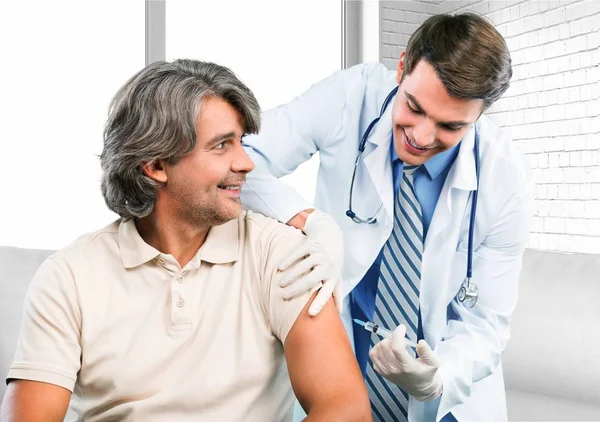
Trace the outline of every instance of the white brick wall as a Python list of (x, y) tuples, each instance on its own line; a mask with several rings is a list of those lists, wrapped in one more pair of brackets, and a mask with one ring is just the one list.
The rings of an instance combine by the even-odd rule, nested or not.
[(502, 98), (488, 110), (487, 115), (498, 124), (508, 129), (529, 160), (536, 182), (536, 210), (528, 247), (536, 249), (600, 254), (600, 0), (539, 1), (535, 0), (504, 0), (430, 1), (381, 1), (381, 62), (394, 69), (400, 53), (405, 47), (410, 35), (419, 24), (432, 14), (474, 11), (489, 18), (506, 40), (512, 56), (513, 76), (511, 86)]
[(397, 68), (398, 58), (400, 54), (406, 46), (409, 38), (416, 28), (430, 16), (437, 13), (443, 0), (406, 1), (400, 0), (380, 0), (380, 9), (381, 29), (380, 33), (381, 47), (380, 53), (381, 57), (380, 61), (391, 69)]

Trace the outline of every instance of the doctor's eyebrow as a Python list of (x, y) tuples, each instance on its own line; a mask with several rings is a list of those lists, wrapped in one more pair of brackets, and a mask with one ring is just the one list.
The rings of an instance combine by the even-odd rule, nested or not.
[[(428, 115), (427, 114), (420, 105), (414, 96), (409, 93), (405, 91), (404, 92), (405, 96), (413, 103), (417, 110), (418, 111), (426, 115)], [(470, 124), (471, 123), (460, 121), (451, 121), (447, 122), (437, 122), (438, 125), (447, 126), (465, 126)]]

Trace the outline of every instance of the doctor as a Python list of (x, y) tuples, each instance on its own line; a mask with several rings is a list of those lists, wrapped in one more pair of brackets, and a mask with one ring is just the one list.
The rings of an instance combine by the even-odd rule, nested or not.
[[(319, 256), (343, 254), (341, 292), (334, 293), (344, 304), (343, 317), (369, 390), (374, 421), (507, 421), (501, 356), (510, 335), (509, 322), (517, 300), (517, 283), (532, 216), (533, 185), (526, 161), (514, 142), (482, 113), (507, 90), (512, 73), (510, 56), (504, 39), (485, 19), (473, 14), (431, 16), (411, 35), (406, 51), (401, 54), (397, 71), (391, 73), (381, 64), (362, 64), (335, 73), (289, 103), (264, 113), (261, 133), (244, 140), (257, 169), (249, 176), (241, 198), (245, 206), (304, 230), (312, 246), (288, 260), (305, 259), (297, 280), (283, 281), (291, 297), (320, 280)], [(289, 174), (318, 151), (321, 157), (314, 206), (277, 178)], [(470, 226), (472, 230), (472, 285), (479, 291), (475, 305), (460, 301), (458, 294), (466, 279)], [(351, 317), (374, 322), (396, 331), (383, 341), (351, 322)], [(330, 280), (310, 311), (317, 313), (337, 280)], [(419, 342), (416, 352), (406, 347), (405, 336)], [(479, 195), (472, 225), (473, 197)], [(343, 246), (338, 237), (336, 223), (343, 233)]]

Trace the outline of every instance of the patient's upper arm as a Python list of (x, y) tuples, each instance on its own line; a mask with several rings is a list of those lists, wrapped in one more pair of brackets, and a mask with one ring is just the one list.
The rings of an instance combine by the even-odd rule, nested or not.
[(308, 308), (320, 285), (294, 299), (286, 300), (282, 298), (282, 288), (278, 286), (281, 280), (291, 268), (284, 273), (277, 271), (277, 266), (293, 251), (297, 250), (307, 239), (300, 230), (274, 222), (264, 227), (263, 238), (260, 243), (263, 275), (262, 283), (265, 312), (272, 331), (283, 343), (291, 381), (296, 396), (311, 418), (315, 414), (329, 421), (341, 420), (345, 421), (362, 420), (370, 420), (370, 408), (366, 388), (360, 371), (338, 313), (331, 299), (316, 317), (308, 316)]
[(52, 384), (41, 382), (25, 380), (12, 380), (8, 385), (2, 404), (2, 408), (0, 412), (0, 420), (3, 422), (35, 422), (42, 421), (46, 422), (63, 421), (67, 411), (71, 394), (69, 390)]
[[(19, 339), (14, 357), (7, 376), (10, 381), (3, 402), (3, 421), (43, 421), (63, 420), (81, 365), (81, 348), (80, 344), (81, 316), (74, 283), (70, 276), (52, 256), (42, 264), (36, 273), (29, 287), (26, 295)], [(44, 414), (52, 417), (41, 418)]]
[(49, 257), (40, 267), (34, 276), (26, 295), (20, 333), (13, 361), (6, 379), (21, 379), (48, 383), (56, 385), (72, 391), (76, 382), (78, 373), (81, 367), (81, 313), (75, 286), (71, 276), (55, 258)]
[(358, 421), (370, 420), (370, 405), (364, 381), (336, 308), (331, 299), (316, 317), (308, 316), (308, 305), (303, 310), (287, 337), (284, 347), (291, 380), (296, 396), (310, 418), (314, 415), (323, 420)]

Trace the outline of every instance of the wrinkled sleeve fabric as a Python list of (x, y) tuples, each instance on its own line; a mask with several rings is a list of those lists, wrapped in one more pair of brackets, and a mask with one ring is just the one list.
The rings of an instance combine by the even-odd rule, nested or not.
[(49, 257), (36, 272), (26, 296), (20, 334), (14, 359), (7, 376), (7, 380), (18, 379), (37, 381), (56, 385), (72, 391), (74, 387), (81, 364), (81, 315), (74, 283), (66, 266), (61, 264), (53, 257)]
[(278, 270), (279, 264), (292, 252), (301, 246), (306, 240), (305, 235), (299, 230), (281, 223), (275, 220), (254, 214), (250, 218), (254, 220), (256, 224), (261, 226), (261, 231), (258, 254), (259, 258), (259, 270), (261, 274), (261, 292), (263, 307), (272, 333), (284, 344), (287, 337), (296, 320), (308, 302), (312, 294), (321, 287), (322, 283), (318, 284), (311, 289), (292, 299), (283, 299), (283, 290), (279, 285), (282, 278), (293, 269), (293, 265), (284, 272)]

